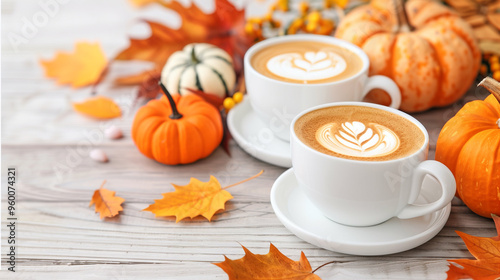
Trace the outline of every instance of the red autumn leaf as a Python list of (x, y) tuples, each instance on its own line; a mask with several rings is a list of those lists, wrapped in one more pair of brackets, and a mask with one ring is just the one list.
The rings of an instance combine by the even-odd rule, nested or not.
[(202, 11), (194, 4), (187, 8), (175, 1), (168, 2), (162, 1), (162, 5), (177, 12), (181, 17), (183, 21), (180, 29), (177, 31), (188, 35), (194, 42), (206, 42), (217, 46), (225, 50), (232, 56), (236, 72), (240, 73), (243, 67), (242, 63), (245, 52), (254, 42), (254, 38), (249, 37), (244, 30), (245, 22), (245, 9), (238, 10), (232, 3), (227, 0), (215, 0), (215, 8), (214, 12), (210, 14), (206, 14)]
[(303, 252), (301, 254), (300, 261), (294, 261), (284, 255), (272, 244), (270, 244), (270, 249), (268, 254), (264, 255), (254, 254), (242, 245), (245, 255), (242, 259), (232, 260), (225, 257), (224, 262), (214, 263), (228, 274), (230, 280), (252, 280), (256, 279), (291, 280), (321, 280), (321, 278), (313, 273), (310, 263)]
[(130, 80), (136, 82), (140, 82), (152, 75), (160, 73), (169, 56), (174, 52), (182, 49), (187, 44), (193, 42), (193, 39), (188, 35), (155, 22), (145, 20), (144, 22), (149, 25), (151, 32), (151, 37), (144, 39), (137, 39), (131, 38), (129, 47), (118, 54), (115, 58), (115, 60), (139, 60), (153, 62), (154, 64), (154, 68), (145, 72), (126, 77), (122, 77), (117, 80), (117, 84), (131, 84)]
[[(130, 45), (116, 56), (115, 60), (141, 60), (155, 63), (153, 69), (130, 76), (118, 78), (115, 82), (122, 85), (149, 83), (151, 77), (158, 77), (169, 56), (176, 51), (181, 50), (186, 44), (197, 42), (204, 42), (213, 44), (227, 51), (233, 58), (234, 67), (237, 74), (242, 73), (243, 65), (243, 58), (246, 51), (255, 41), (244, 32), (245, 19), (245, 9), (239, 10), (228, 0), (215, 0), (215, 11), (206, 15), (194, 2), (188, 8), (175, 1), (156, 1), (161, 5), (178, 13), (183, 21), (179, 29), (175, 29), (150, 21), (144, 21), (151, 28), (151, 36), (145, 39), (130, 39)], [(148, 87), (147, 93), (140, 92), (138, 97), (152, 97), (155, 92), (159, 92), (157, 85), (155, 89)], [(140, 4), (145, 1), (135, 1)]]
[(160, 80), (160, 74), (158, 73), (150, 73), (148, 78), (143, 81), (140, 85), (137, 95), (137, 98), (154, 99), (161, 93), (161, 90), (158, 84)]
[[(472, 236), (462, 232), (457, 231), (457, 233), (463, 240), (471, 254), (476, 258), (475, 260), (467, 259), (459, 259), (447, 260), (451, 262), (449, 271), (447, 271), (448, 279), (463, 279), (467, 278), (487, 280), (490, 279), (492, 280), (500, 278), (500, 217), (492, 214), (497, 230), (497, 236), (488, 238)], [(457, 263), (460, 267), (456, 266)]]
[(214, 106), (219, 111), (223, 103), (224, 99), (217, 96), (213, 94), (204, 92), (204, 91), (188, 88), (185, 89), (192, 93), (201, 97), (207, 102)]

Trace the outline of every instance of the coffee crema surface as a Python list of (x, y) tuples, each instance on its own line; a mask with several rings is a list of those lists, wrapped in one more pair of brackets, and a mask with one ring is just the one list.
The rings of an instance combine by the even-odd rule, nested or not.
[(426, 137), (419, 127), (409, 120), (399, 115), (376, 108), (345, 105), (347, 106), (337, 106), (319, 109), (305, 114), (296, 121), (294, 128), (295, 133), (301, 142), (322, 153), (342, 158), (366, 161), (386, 161), (406, 157), (418, 151), (423, 145)]
[(251, 57), (250, 61), (253, 68), (258, 72), (272, 79), (293, 83), (302, 83), (306, 84), (325, 83), (339, 81), (350, 77), (356, 74), (362, 69), (363, 63), (360, 57), (351, 51), (345, 48), (331, 44), (312, 41), (293, 41), (268, 46), (258, 51)]

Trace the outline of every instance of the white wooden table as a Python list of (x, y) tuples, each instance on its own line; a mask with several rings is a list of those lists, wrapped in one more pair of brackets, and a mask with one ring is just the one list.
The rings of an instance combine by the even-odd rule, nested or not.
[[(137, 11), (124, 0), (99, 0), (73, 1), (58, 5), (54, 13), (19, 45), (14, 46), (9, 38), (16, 35), (21, 36), (26, 21), (33, 22), (33, 16), (44, 11), (36, 0), (2, 1), (2, 78), (1, 82), (2, 154), (2, 261), (0, 279), (227, 279), (227, 275), (212, 263), (224, 261), (223, 254), (234, 260), (243, 256), (242, 244), (258, 255), (267, 253), (271, 242), (290, 258), (298, 260), (302, 250), (311, 262), (313, 269), (326, 262), (337, 260), (337, 264), (325, 266), (316, 273), (324, 279), (446, 279), (447, 258), (472, 258), (455, 230), (479, 236), (495, 236), (494, 222), (471, 213), (458, 199), (454, 200), (449, 220), (443, 230), (429, 242), (412, 250), (392, 255), (376, 257), (361, 257), (341, 254), (318, 248), (299, 239), (284, 227), (275, 216), (269, 201), (269, 193), (273, 182), (285, 169), (269, 165), (253, 158), (231, 142), (232, 158), (219, 148), (209, 157), (194, 164), (183, 166), (163, 166), (141, 155), (130, 138), (130, 128), (136, 108), (130, 107), (136, 90), (132, 87), (113, 88), (107, 79), (99, 88), (99, 92), (115, 99), (125, 111), (122, 118), (103, 123), (87, 119), (71, 111), (70, 101), (89, 96), (90, 88), (76, 90), (55, 85), (53, 81), (45, 79), (38, 62), (40, 58), (52, 58), (56, 50), (72, 50), (75, 40), (99, 41), (110, 58), (128, 44), (127, 34), (147, 36), (147, 29), (137, 25), (135, 19), (145, 16), (155, 19), (176, 22), (171, 13), (152, 7)], [(256, 173), (262, 169), (266, 170), (262, 176), (245, 184), (231, 189), (234, 199), (227, 203), (227, 210), (216, 215), (212, 223), (201, 219), (186, 220), (178, 223), (172, 218), (155, 218), (152, 213), (140, 211), (164, 193), (174, 190), (169, 183), (186, 184), (191, 176), (206, 181), (211, 173), (225, 185), (239, 181)], [(16, 273), (7, 272), (7, 251), (6, 170), (10, 165), (18, 169), (17, 200)], [(88, 205), (93, 192), (106, 179), (106, 187), (115, 191), (126, 200), (123, 213), (116, 218), (101, 220)], [(442, 125), (463, 105), (463, 99), (459, 105), (415, 115), (428, 128), (431, 139), (430, 159), (434, 158), (434, 147)], [(122, 127), (126, 137), (116, 142), (102, 138), (103, 129), (113, 124)], [(111, 161), (106, 164), (94, 162), (87, 156), (89, 148), (102, 148), (108, 155)], [(138, 71), (145, 65), (140, 64), (135, 68), (116, 69), (115, 74)], [(466, 100), (484, 98), (484, 93), (471, 90)]]

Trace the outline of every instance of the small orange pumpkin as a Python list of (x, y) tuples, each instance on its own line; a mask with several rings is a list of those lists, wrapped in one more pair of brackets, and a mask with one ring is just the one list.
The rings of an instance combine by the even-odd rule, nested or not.
[(491, 218), (491, 214), (500, 215), (500, 83), (488, 77), (479, 84), (489, 90), (492, 94), (483, 101), (479, 100), (469, 102), (452, 118), (447, 122), (440, 133), (437, 143), (435, 159), (446, 165), (454, 173), (457, 184), (457, 194), (472, 211), (482, 216)]
[[(470, 26), (462, 19), (446, 7), (434, 1), (426, 0), (373, 0), (370, 4), (361, 6), (351, 11), (341, 22), (336, 32), (336, 37), (352, 42), (362, 48), (367, 54), (370, 60), (369, 75), (384, 75), (393, 79), (399, 86), (402, 96), (401, 110), (409, 112), (423, 111), (433, 107), (445, 106), (453, 103), (464, 95), (475, 79), (479, 68), (481, 55)], [(370, 93), (371, 101), (382, 104), (389, 103), (387, 95), (379, 91), (375, 94)]]
[(191, 163), (208, 156), (217, 148), (223, 138), (223, 128), (220, 114), (216, 108), (205, 101), (202, 97), (192, 94), (184, 96), (176, 95), (172, 96), (160, 82), (161, 87), (165, 94), (161, 99), (151, 101), (137, 111), (132, 128), (132, 137), (140, 152), (146, 156), (161, 163), (171, 165)]

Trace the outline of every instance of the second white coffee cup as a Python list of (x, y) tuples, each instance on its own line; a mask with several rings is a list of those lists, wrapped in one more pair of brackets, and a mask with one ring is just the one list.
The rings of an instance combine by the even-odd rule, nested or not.
[[(290, 141), (289, 127), (292, 120), (298, 113), (311, 107), (331, 102), (346, 101), (362, 101), (369, 91), (376, 88), (385, 90), (391, 97), (390, 107), (399, 108), (401, 101), (401, 94), (397, 85), (387, 77), (379, 75), (368, 77), (370, 63), (366, 54), (358, 47), (348, 42), (329, 36), (305, 34), (301, 35), (291, 35), (267, 39), (252, 46), (246, 53), (244, 59), (245, 78), (247, 90), (251, 105), (254, 111), (266, 122), (277, 137), (285, 141)], [(313, 45), (320, 43), (333, 45), (347, 50), (361, 59), (362, 63), (361, 69), (353, 75), (341, 80), (322, 83), (293, 83), (278, 79), (269, 77), (261, 73), (252, 66), (252, 57), (260, 51), (278, 44), (294, 44), (298, 42), (309, 42)], [(301, 62), (309, 69), (313, 69), (315, 60), (320, 56), (313, 52), (309, 57), (305, 55)]]
[[(290, 128), (292, 163), (295, 175), (301, 189), (312, 203), (327, 217), (336, 222), (351, 226), (369, 226), (381, 223), (393, 217), (404, 219), (422, 216), (436, 211), (448, 205), (455, 194), (456, 184), (452, 173), (444, 164), (433, 160), (426, 160), (429, 147), (429, 136), (424, 126), (412, 117), (398, 110), (375, 104), (360, 102), (337, 102), (311, 108), (301, 113), (293, 120)], [(320, 110), (333, 108), (336, 110), (340, 107), (344, 107), (351, 112), (358, 111), (377, 111), (368, 117), (366, 127), (373, 126), (372, 130), (363, 128), (355, 114), (342, 114), (350, 120), (339, 124), (340, 129), (327, 131), (326, 138), (332, 146), (345, 144), (345, 151), (359, 149), (359, 154), (376, 152), (391, 157), (391, 147), (396, 147), (397, 132), (391, 136), (390, 130), (379, 129), (381, 126), (376, 117), (385, 114), (387, 123), (403, 120), (400, 130), (405, 131), (412, 125), (420, 138), (418, 144), (412, 144), (407, 155), (387, 160), (350, 159), (321, 152), (305, 143), (307, 138), (310, 143), (319, 137), (316, 132), (307, 132), (307, 135), (317, 135), (312, 138), (299, 137), (296, 128), (297, 121), (302, 118), (311, 120), (303, 127), (309, 129), (314, 123), (325, 122), (339, 122), (338, 119), (329, 117)], [(440, 184), (443, 193), (437, 201), (423, 205), (413, 205), (419, 195), (425, 175), (433, 176)], [(321, 118), (312, 120), (310, 112), (317, 112)], [(406, 144), (416, 142), (411, 138), (406, 138)], [(361, 144), (356, 147), (355, 142)]]

